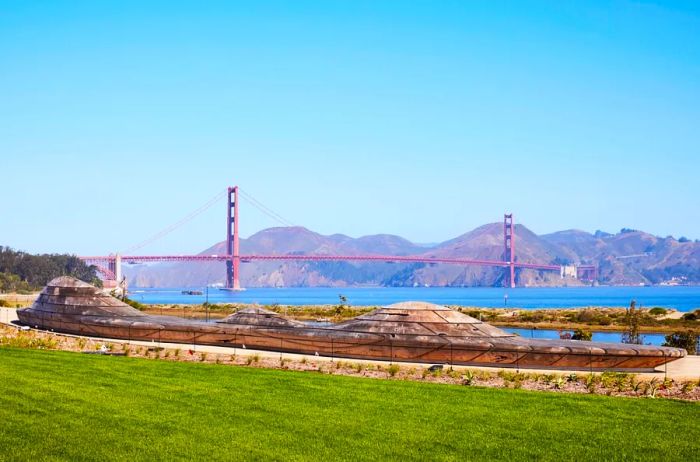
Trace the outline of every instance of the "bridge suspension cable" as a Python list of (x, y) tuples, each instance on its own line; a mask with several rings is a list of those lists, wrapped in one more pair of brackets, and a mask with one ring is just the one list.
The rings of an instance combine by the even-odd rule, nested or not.
[(222, 190), (204, 204), (181, 219), (165, 228), (141, 242), (123, 251), (122, 254), (129, 254), (150, 244), (160, 239), (180, 227), (187, 223), (210, 208), (222, 199), (226, 197), (227, 192), (226, 190)]
[(248, 193), (243, 190), (239, 187), (238, 191), (242, 198), (250, 204), (269, 217), (275, 221), (285, 226), (289, 226), (290, 227), (295, 226), (293, 223), (283, 217), (279, 214), (263, 204)]

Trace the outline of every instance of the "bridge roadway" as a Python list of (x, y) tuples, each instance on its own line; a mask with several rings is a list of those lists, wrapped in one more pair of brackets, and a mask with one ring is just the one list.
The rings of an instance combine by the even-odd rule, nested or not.
[[(373, 261), (403, 263), (419, 263), (436, 264), (441, 263), (461, 265), (470, 265), (500, 267), (508, 267), (512, 264), (506, 261), (471, 259), (413, 256), (375, 255), (306, 255), (296, 254), (264, 255), (241, 255), (237, 257), (231, 255), (215, 255), (172, 255), (150, 256), (120, 256), (122, 262), (138, 263), (155, 262), (202, 261), (230, 261), (237, 258), (242, 262), (257, 261), (346, 261), (369, 262)], [(518, 268), (525, 268), (539, 270), (559, 271), (561, 267), (557, 265), (547, 265), (519, 262), (515, 261), (512, 265)], [(82, 260), (108, 263), (116, 258), (115, 256), (80, 256)]]

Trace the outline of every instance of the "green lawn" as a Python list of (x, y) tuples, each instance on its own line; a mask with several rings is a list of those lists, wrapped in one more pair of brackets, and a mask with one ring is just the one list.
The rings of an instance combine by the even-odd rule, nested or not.
[(384, 459), (407, 460), (496, 460), (695, 460), (700, 450), (700, 405), (696, 403), (544, 393), (338, 377), (318, 374), (87, 355), (72, 353), (0, 348), (0, 460), (64, 459), (69, 460), (240, 460), (263, 459), (292, 460), (365, 460)]

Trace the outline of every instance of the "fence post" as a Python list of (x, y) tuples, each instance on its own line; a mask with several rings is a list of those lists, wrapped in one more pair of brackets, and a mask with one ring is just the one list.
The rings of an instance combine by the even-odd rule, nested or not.
[(389, 340), (390, 346), (390, 365), (393, 364), (393, 341), (391, 335), (393, 335), (394, 334), (390, 334)]
[(668, 363), (665, 358), (665, 350), (662, 350), (662, 354), (664, 358), (664, 381), (668, 380), (667, 379), (667, 365)]

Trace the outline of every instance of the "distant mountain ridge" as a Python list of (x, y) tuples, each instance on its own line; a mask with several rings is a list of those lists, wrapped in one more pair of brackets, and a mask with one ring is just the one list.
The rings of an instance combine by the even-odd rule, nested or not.
[[(599, 269), (598, 281), (602, 284), (621, 285), (656, 284), (700, 284), (700, 243), (659, 237), (640, 231), (626, 229), (616, 234), (567, 230), (538, 236), (523, 225), (515, 225), (516, 261), (546, 264), (595, 264)], [(504, 269), (488, 267), (370, 262), (294, 262), (254, 261), (241, 264), (241, 282), (244, 287), (385, 286), (496, 286), (503, 284)], [(403, 256), (416, 255), (435, 257), (501, 260), (503, 256), (503, 223), (490, 223), (431, 247), (413, 243), (399, 236), (387, 234), (372, 235), (353, 238), (342, 234), (322, 235), (302, 227), (280, 227), (264, 229), (241, 241), (241, 254), (359, 255), (378, 254)], [(124, 271), (132, 287), (163, 287), (198, 286), (224, 282), (225, 266), (222, 262), (180, 263), (149, 265), (126, 265)], [(548, 286), (581, 285), (581, 281), (560, 278), (559, 273), (530, 270), (517, 270), (516, 281), (520, 286)], [(219, 242), (200, 254), (225, 254), (225, 242)]]

